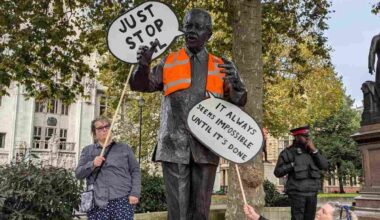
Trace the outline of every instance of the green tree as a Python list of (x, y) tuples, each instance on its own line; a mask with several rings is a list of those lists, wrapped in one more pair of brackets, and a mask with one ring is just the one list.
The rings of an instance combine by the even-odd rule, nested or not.
[(314, 128), (315, 143), (325, 156), (326, 156), (330, 163), (330, 170), (329, 174), (333, 175), (333, 171), (337, 173), (340, 189), (340, 193), (344, 193), (344, 180), (347, 178), (353, 179), (360, 175), (361, 171), (361, 154), (355, 142), (350, 136), (356, 132), (360, 126), (360, 113), (356, 110), (352, 108), (353, 101), (348, 97), (341, 100), (342, 104), (340, 109), (332, 115), (324, 120), (315, 123)]
[(372, 13), (377, 15), (378, 13), (379, 15), (380, 9), (380, 2), (377, 3), (372, 5), (372, 10), (371, 11)]
[(89, 31), (91, 27), (88, 18), (84, 12), (87, 7), (94, 4), (92, 1), (86, 0), (41, 1), (35, 0), (27, 0), (19, 1), (4, 0), (0, 5), (0, 95), (7, 94), (7, 89), (12, 83), (23, 84), (28, 95), (36, 97), (37, 99), (50, 98), (57, 98), (69, 102), (74, 100), (77, 94), (83, 94), (82, 78), (86, 76), (90, 77), (94, 77), (94, 70), (89, 64), (88, 60), (91, 52), (91, 47), (86, 43)]
[(329, 48), (323, 33), (328, 27), (326, 23), (329, 12), (330, 2), (323, 0), (292, 1), (288, 0), (281, 1), (267, 0), (262, 3), (263, 13), (263, 61), (264, 83), (264, 126), (268, 128), (272, 135), (279, 136), (287, 132), (288, 128), (321, 120), (327, 117), (339, 107), (339, 100), (343, 96), (343, 92), (340, 80), (336, 75), (331, 64), (329, 54)]
[(264, 105), (264, 125), (269, 128), (272, 135), (279, 136), (287, 132), (290, 127), (294, 127), (305, 124), (312, 124), (317, 121), (323, 120), (339, 109), (341, 104), (340, 101), (344, 94), (341, 79), (337, 77), (332, 66), (326, 64), (326, 60), (321, 57), (314, 54), (305, 46), (300, 45), (301, 50), (300, 55), (306, 60), (303, 65), (297, 64), (281, 63), (280, 59), (286, 59), (289, 57), (287, 45), (282, 45), (283, 51), (275, 65), (279, 65), (282, 70), (274, 75), (264, 75), (265, 82)]

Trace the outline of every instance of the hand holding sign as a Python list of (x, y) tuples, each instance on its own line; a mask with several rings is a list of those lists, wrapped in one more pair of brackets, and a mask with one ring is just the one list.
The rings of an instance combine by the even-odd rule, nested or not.
[(155, 50), (159, 43), (158, 40), (155, 40), (150, 48), (146, 46), (140, 46), (137, 52), (137, 57), (138, 63), (145, 66), (149, 66), (152, 60), (152, 56)]
[(153, 1), (148, 1), (136, 7), (115, 19), (108, 30), (107, 41), (109, 49), (116, 58), (128, 63), (137, 63), (138, 61), (136, 54), (140, 46), (151, 46), (157, 41), (157, 45), (151, 57), (154, 59), (164, 52), (169, 46), (176, 36), (182, 35), (183, 33), (179, 31), (179, 25), (177, 17), (174, 13), (166, 4)]
[(187, 120), (188, 127), (193, 135), (208, 148), (220, 156), (236, 163), (243, 163), (247, 162), (255, 156), (260, 150), (263, 145), (264, 140), (262, 131), (256, 122), (247, 114), (238, 107), (224, 100), (215, 98), (211, 94), (211, 98), (203, 101), (194, 106), (189, 113)]

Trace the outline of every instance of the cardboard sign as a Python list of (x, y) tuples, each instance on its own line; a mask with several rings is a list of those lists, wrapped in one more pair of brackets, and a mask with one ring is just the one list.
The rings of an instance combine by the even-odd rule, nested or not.
[(153, 1), (148, 1), (130, 10), (113, 21), (108, 30), (107, 40), (108, 48), (115, 57), (127, 63), (137, 63), (137, 51), (140, 45), (144, 45), (149, 47), (156, 39), (159, 41), (157, 48), (152, 57), (154, 59), (163, 53), (170, 45), (176, 36), (183, 35), (183, 32), (179, 31), (179, 25), (177, 17), (171, 9), (166, 4)]
[(205, 100), (199, 103), (190, 110), (187, 120), (188, 126), (192, 134), (202, 143), (212, 151), (222, 157), (230, 161), (237, 163), (243, 163), (247, 162), (257, 155), (257, 154), (262, 148), (264, 141), (262, 130), (255, 121), (250, 116), (235, 105), (224, 100), (215, 98), (211, 94), (211, 98)]

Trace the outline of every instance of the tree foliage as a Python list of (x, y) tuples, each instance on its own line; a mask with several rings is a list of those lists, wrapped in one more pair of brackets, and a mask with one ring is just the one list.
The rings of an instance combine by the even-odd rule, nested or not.
[[(341, 104), (340, 100), (344, 94), (341, 81), (337, 76), (332, 67), (326, 64), (326, 60), (313, 54), (306, 46), (301, 46), (300, 56), (306, 60), (304, 64), (293, 63), (289, 65), (290, 61), (282, 63), (281, 59), (285, 59), (289, 56), (290, 48), (285, 48), (289, 45), (282, 45), (283, 52), (277, 61), (274, 65), (278, 65), (280, 70), (277, 74), (264, 76), (265, 81), (264, 106), (264, 116), (265, 124), (269, 129), (272, 135), (280, 135), (287, 131), (290, 127), (294, 127), (306, 124), (312, 124), (318, 120), (322, 120), (328, 117), (339, 109)], [(264, 63), (268, 64), (266, 59), (264, 57)]]
[(371, 11), (372, 13), (377, 15), (378, 13), (379, 15), (380, 9), (380, 2), (377, 3), (372, 5), (372, 10)]
[(353, 101), (348, 97), (346, 97), (341, 100), (342, 103), (341, 108), (332, 115), (324, 120), (315, 123), (314, 128), (315, 143), (319, 147), (330, 163), (330, 174), (337, 173), (341, 192), (343, 192), (343, 181), (347, 178), (355, 178), (361, 175), (361, 154), (355, 142), (350, 136), (356, 132), (360, 126), (360, 113), (356, 110), (352, 108)]
[(85, 12), (86, 8), (94, 4), (92, 1), (83, 0), (69, 1), (71, 0), (57, 1), (49, 0), (45, 1), (29, 0), (18, 1), (4, 0), (0, 5), (0, 95), (7, 94), (7, 90), (13, 82), (25, 85), (27, 94), (38, 99), (49, 98), (58, 98), (69, 102), (75, 99), (75, 94), (83, 94), (82, 78), (86, 76), (93, 77), (94, 73), (93, 68), (89, 64), (88, 59), (92, 50), (87, 43), (88, 39), (88, 35), (91, 25)]
[(327, 117), (339, 107), (339, 100), (344, 94), (340, 80), (336, 75), (330, 61), (329, 48), (323, 33), (328, 27), (326, 23), (329, 12), (330, 2), (325, 0), (289, 1), (263, 0), (263, 58), (264, 80), (264, 125), (269, 128), (271, 134), (277, 136), (287, 132), (288, 128), (317, 121)]

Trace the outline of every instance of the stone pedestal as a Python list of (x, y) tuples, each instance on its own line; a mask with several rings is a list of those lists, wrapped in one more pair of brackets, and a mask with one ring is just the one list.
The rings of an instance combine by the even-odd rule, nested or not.
[(362, 159), (364, 180), (362, 189), (359, 196), (355, 198), (356, 205), (355, 212), (358, 216), (360, 220), (380, 220), (380, 122), (375, 124), (365, 125), (360, 128), (358, 132), (351, 136), (357, 142), (362, 154)]

